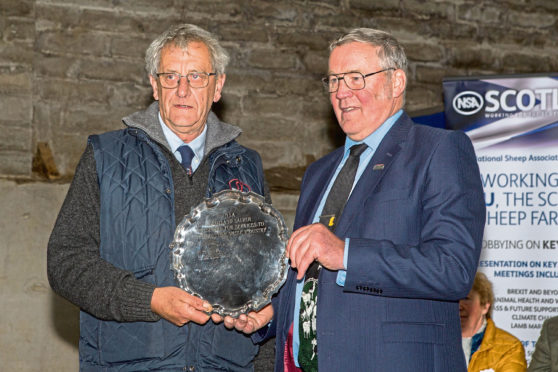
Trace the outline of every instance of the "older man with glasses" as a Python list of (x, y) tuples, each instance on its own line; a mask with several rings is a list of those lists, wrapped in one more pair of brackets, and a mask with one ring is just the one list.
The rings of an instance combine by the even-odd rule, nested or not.
[(252, 371), (254, 358), (258, 349), (247, 336), (209, 321), (210, 304), (175, 286), (171, 268), (169, 247), (178, 221), (206, 197), (236, 184), (269, 198), (259, 155), (235, 142), (242, 130), (222, 122), (211, 111), (212, 104), (220, 99), (225, 79), (225, 70), (229, 57), (213, 35), (196, 26), (185, 24), (172, 27), (152, 42), (146, 53), (146, 66), (155, 101), (146, 110), (134, 113), (122, 119), (126, 128), (90, 137), (50, 238), (48, 249), (48, 277), (53, 289), (80, 308), (80, 371)]
[(481, 247), (485, 217), (485, 206), (479, 171), (471, 142), (463, 132), (442, 130), (414, 124), (403, 110), (407, 76), (407, 60), (402, 47), (394, 37), (382, 30), (355, 29), (330, 45), (329, 71), (323, 81), (339, 124), (345, 135), (345, 145), (309, 166), (303, 178), (293, 233), (286, 247), (292, 269), (273, 306), (237, 319), (226, 319), (225, 324), (248, 333), (261, 329), (254, 337), (259, 340), (276, 334), (276, 371), (465, 372), (466, 368), (462, 350), (458, 301), (469, 293), (474, 278)]

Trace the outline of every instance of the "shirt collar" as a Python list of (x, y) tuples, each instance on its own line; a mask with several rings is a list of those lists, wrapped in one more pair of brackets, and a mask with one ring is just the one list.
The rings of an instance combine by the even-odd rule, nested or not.
[[(163, 132), (173, 154), (177, 152), (177, 149), (181, 146), (185, 144), (163, 121), (159, 112), (158, 116), (160, 125), (161, 125)], [(205, 125), (204, 129), (200, 135), (193, 140), (187, 144), (193, 151), (195, 156), (200, 162), (203, 157), (205, 146), (205, 141), (207, 133), (207, 125)]]
[(353, 145), (361, 143), (365, 143), (368, 147), (375, 151), (387, 133), (403, 113), (403, 109), (401, 109), (390, 117), (379, 127), (363, 140), (359, 142), (352, 141), (347, 135), (345, 142), (344, 153), (346, 156)]

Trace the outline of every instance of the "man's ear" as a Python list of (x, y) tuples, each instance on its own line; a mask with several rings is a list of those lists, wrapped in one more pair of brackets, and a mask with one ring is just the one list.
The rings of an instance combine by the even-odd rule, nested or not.
[(220, 100), (222, 91), (226, 78), (226, 74), (221, 74), (217, 76), (217, 78), (214, 95), (213, 100), (213, 102), (217, 102)]
[(393, 73), (392, 77), (393, 91), (393, 95), (394, 97), (398, 97), (402, 95), (405, 91), (406, 85), (406, 75), (403, 70), (399, 69), (396, 69)]
[(153, 98), (156, 100), (158, 100), (158, 83), (156, 78), (151, 75), (149, 75), (150, 84), (151, 84), (153, 91)]

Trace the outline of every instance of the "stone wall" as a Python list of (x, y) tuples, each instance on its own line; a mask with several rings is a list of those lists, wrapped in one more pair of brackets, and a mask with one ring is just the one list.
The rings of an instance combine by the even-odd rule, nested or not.
[[(261, 152), (275, 204), (285, 215), (291, 227), (301, 175), (308, 163), (324, 154), (341, 142), (342, 138), (319, 80), (327, 68), (327, 46), (330, 40), (353, 27), (361, 26), (381, 28), (392, 32), (405, 46), (410, 62), (407, 110), (412, 112), (442, 105), (442, 78), (450, 76), (547, 72), (558, 72), (558, 1), (550, 0), (240, 0), (0, 0), (0, 177), (13, 180), (0, 180), (0, 273), (0, 362), (4, 371), (75, 371), (77, 367), (76, 345), (78, 332), (77, 309), (51, 292), (45, 275), (46, 243), (72, 174), (89, 134), (120, 128), (120, 117), (147, 106), (153, 100), (143, 65), (144, 51), (152, 38), (173, 23), (184, 22), (195, 23), (217, 34), (232, 56), (223, 98), (215, 109), (224, 120), (238, 125), (245, 130), (240, 142)], [(269, 371), (274, 349), (268, 344), (258, 359), (258, 371)], [(57, 182), (43, 182), (45, 174)]]
[(32, 178), (32, 158), (39, 142), (46, 142), (52, 152), (55, 164), (61, 175), (71, 175), (84, 148), (87, 135), (120, 127), (120, 117), (148, 105), (152, 98), (143, 66), (144, 50), (154, 36), (176, 22), (195, 23), (217, 34), (232, 55), (224, 96), (216, 110), (222, 118), (243, 128), (242, 142), (260, 151), (275, 188), (296, 189), (303, 168), (312, 160), (322, 155), (339, 143), (341, 136), (319, 81), (327, 68), (327, 45), (332, 38), (355, 26), (377, 27), (391, 31), (402, 41), (411, 60), (407, 107), (410, 112), (442, 105), (441, 82), (443, 77), (484, 74), (548, 72), (558, 70), (558, 3), (553, 0), (399, 0), (320, 0), (314, 1), (208, 0), (1, 0), (0, 12), (0, 175), (22, 178)]

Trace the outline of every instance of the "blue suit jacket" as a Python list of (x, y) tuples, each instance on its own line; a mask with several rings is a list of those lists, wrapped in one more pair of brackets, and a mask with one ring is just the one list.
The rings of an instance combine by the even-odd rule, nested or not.
[[(479, 171), (473, 147), (468, 137), (463, 132), (442, 130), (414, 124), (405, 112), (386, 135), (354, 189), (339, 221), (335, 234), (341, 238), (350, 238), (346, 282), (344, 288), (336, 284), (337, 272), (322, 269), (319, 279), (317, 320), (319, 372), (338, 371), (456, 372), (466, 371), (462, 348), (458, 301), (469, 293), (477, 267), (485, 220), (485, 205)], [(342, 147), (309, 166), (303, 179), (294, 228), (310, 224), (327, 185), (342, 157)], [(283, 371), (283, 353), (288, 329), (292, 323), (296, 281), (295, 272), (291, 270), (286, 283), (272, 303), (275, 315), (267, 335), (277, 334), (276, 371)]]

